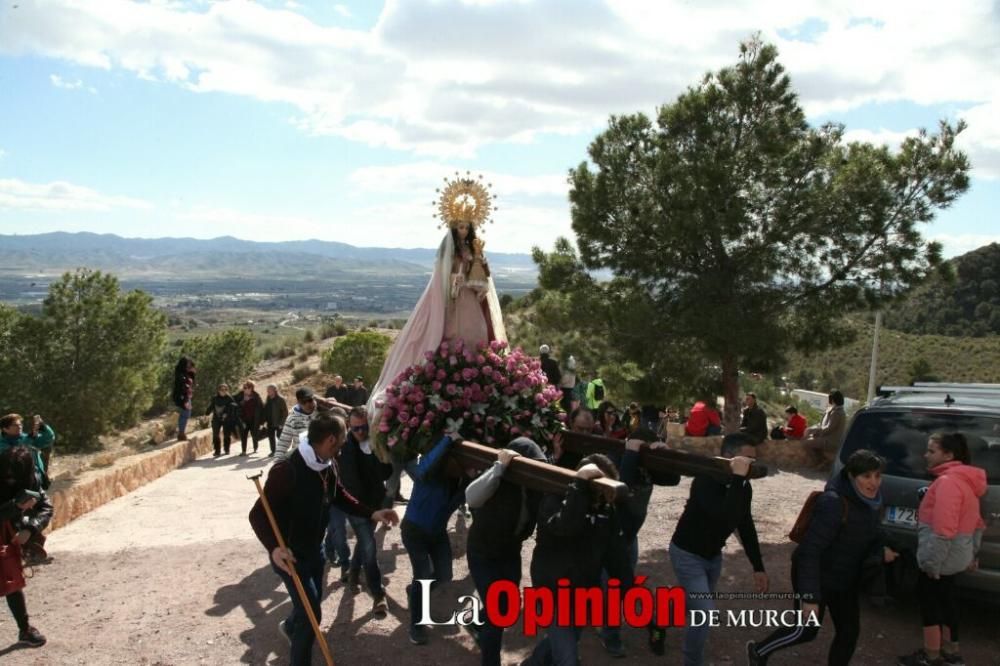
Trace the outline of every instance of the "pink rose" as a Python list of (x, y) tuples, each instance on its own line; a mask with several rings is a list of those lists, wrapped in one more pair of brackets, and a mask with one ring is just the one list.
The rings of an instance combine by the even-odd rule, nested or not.
[(410, 418), (408, 422), (408, 426), (411, 428), (417, 428), (420, 422), (418, 418), (414, 416), (414, 417)]
[(413, 409), (414, 410), (415, 414), (420, 415), (424, 413), (426, 411), (424, 406), (421, 402), (420, 404), (416, 404)]
[(400, 412), (398, 418), (400, 422), (405, 422), (409, 421), (410, 417), (409, 413), (404, 411)]
[(447, 377), (448, 375), (446, 371), (442, 369), (439, 369), (436, 374), (436, 379), (439, 381), (444, 381)]

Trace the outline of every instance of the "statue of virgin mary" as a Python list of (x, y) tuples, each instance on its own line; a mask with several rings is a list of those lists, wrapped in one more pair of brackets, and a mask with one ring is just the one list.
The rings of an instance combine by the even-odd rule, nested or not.
[(483, 251), (484, 242), (477, 233), (490, 218), (494, 208), (492, 196), (480, 176), (477, 180), (469, 177), (446, 180), (437, 203), (438, 215), (447, 230), (438, 249), (431, 278), (402, 330), (391, 348), (378, 380), (371, 393), (367, 407), (371, 422), (377, 424), (386, 388), (400, 373), (410, 366), (425, 361), (425, 352), (437, 350), (443, 340), (461, 340), (470, 348), (497, 340), (506, 342), (506, 333), (496, 292)]

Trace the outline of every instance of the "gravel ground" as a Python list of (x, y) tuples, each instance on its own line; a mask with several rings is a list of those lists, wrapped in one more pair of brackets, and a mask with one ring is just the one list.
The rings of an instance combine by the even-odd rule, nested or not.
[[(17, 631), (8, 613), (0, 614), (0, 661), (5, 664), (287, 664), (287, 646), (276, 626), (290, 608), (287, 594), (267, 565), (267, 556), (254, 538), (245, 517), (257, 494), (245, 474), (266, 469), (269, 459), (258, 456), (201, 459), (87, 515), (51, 535), (49, 543), (54, 562), (36, 569), (27, 589), (29, 613), (50, 642), (40, 650), (19, 649), (11, 644)], [(411, 574), (398, 530), (378, 530), (391, 614), (383, 620), (373, 620), (368, 594), (350, 595), (331, 573), (322, 622), (338, 665), (479, 663), (473, 640), (458, 627), (434, 627), (429, 645), (417, 648), (407, 642), (404, 588)], [(755, 512), (773, 592), (790, 592), (788, 559), (792, 548), (784, 538), (805, 495), (823, 484), (817, 477), (781, 473), (755, 483)], [(918, 612), (913, 604), (896, 604), (888, 608), (864, 607), (856, 664), (894, 664), (896, 655), (915, 649), (920, 637)], [(687, 480), (677, 488), (656, 488), (641, 539), (640, 569), (657, 585), (674, 584), (665, 549), (688, 492)], [(969, 665), (1000, 664), (995, 609), (970, 604), (964, 609), (963, 648)], [(645, 631), (626, 629), (623, 635), (630, 654), (623, 661), (609, 658), (591, 630), (583, 634), (582, 663), (679, 664), (680, 630), (668, 632), (666, 657), (653, 657), (645, 647)], [(711, 634), (706, 664), (743, 664), (744, 641), (767, 634), (765, 628), (719, 628)], [(435, 593), (435, 607), (445, 611), (454, 608), (457, 597), (473, 590), (464, 558), (465, 518), (456, 514), (452, 527), (456, 581)], [(727, 546), (720, 592), (743, 592), (751, 590), (751, 569), (734, 537)], [(814, 644), (785, 652), (771, 664), (823, 663), (833, 630), (826, 626)], [(505, 640), (504, 663), (518, 663), (529, 653), (534, 642), (514, 631)], [(723, 601), (720, 609), (787, 608), (787, 601)], [(525, 581), (532, 543), (524, 551)], [(323, 663), (317, 648), (313, 663)]]

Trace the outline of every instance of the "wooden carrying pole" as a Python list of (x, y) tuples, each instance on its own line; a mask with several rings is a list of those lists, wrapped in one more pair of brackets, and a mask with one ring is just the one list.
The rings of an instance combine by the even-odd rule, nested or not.
[[(525, 487), (547, 493), (565, 493), (570, 483), (577, 478), (574, 471), (517, 455), (511, 462), (503, 477), (504, 479)], [(461, 441), (452, 446), (451, 454), (463, 467), (483, 469), (493, 464), (497, 459), (499, 449), (469, 441)], [(628, 493), (627, 485), (604, 477), (588, 481), (591, 487), (601, 493), (611, 503), (627, 498)]]
[[(308, 597), (294, 565), (290, 565), (289, 569), (291, 577), (321, 649), (327, 666), (334, 666), (333, 658), (328, 645), (322, 633)], [(287, 552), (286, 546), (260, 482), (262, 472), (246, 477), (253, 480), (272, 529), (280, 548)]]
[[(672, 449), (652, 449), (644, 445), (639, 451), (641, 464), (649, 471), (695, 476), (706, 475), (724, 482), (732, 475), (729, 459), (721, 457), (709, 457)], [(562, 435), (564, 445), (567, 450), (582, 454), (599, 453), (621, 455), (625, 452), (625, 442), (621, 440), (583, 433), (564, 431)], [(755, 479), (767, 476), (768, 470), (765, 465), (755, 462), (751, 466), (748, 478)], [(638, 431), (635, 437), (649, 442), (649, 437), (645, 437)]]

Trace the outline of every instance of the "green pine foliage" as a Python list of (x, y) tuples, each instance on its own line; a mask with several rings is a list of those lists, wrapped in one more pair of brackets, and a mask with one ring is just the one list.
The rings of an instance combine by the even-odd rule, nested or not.
[(349, 382), (356, 376), (361, 375), (368, 386), (373, 386), (380, 373), (393, 340), (387, 336), (373, 331), (358, 331), (339, 337), (332, 346), (325, 351), (322, 357), (320, 369), (328, 374), (340, 374)]
[(24, 314), (0, 307), (0, 335), (4, 350), (0, 364), (3, 380), (0, 384), (0, 405), (4, 412), (37, 413), (56, 429), (61, 450), (84, 450), (99, 447), (99, 436), (113, 429), (131, 425), (152, 405), (156, 393), (160, 358), (166, 346), (166, 317), (152, 306), (152, 297), (140, 291), (122, 292), (116, 277), (83, 268), (52, 284), (38, 316)]
[(949, 261), (949, 271), (932, 277), (901, 303), (893, 306), (885, 311), (885, 323), (889, 327), (906, 333), (980, 337), (1000, 334), (1000, 244), (992, 243)]

